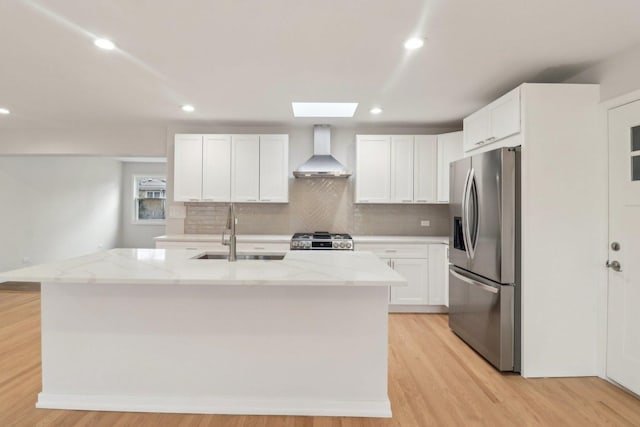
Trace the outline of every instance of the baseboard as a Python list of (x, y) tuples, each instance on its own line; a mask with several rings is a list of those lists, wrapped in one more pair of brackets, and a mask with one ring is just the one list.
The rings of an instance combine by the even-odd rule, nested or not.
[(436, 305), (389, 305), (389, 312), (392, 313), (448, 313), (448, 307), (444, 306)]
[(237, 399), (206, 397), (195, 397), (191, 398), (167, 396), (155, 396), (151, 397), (114, 395), (91, 396), (81, 395), (65, 395), (45, 393), (39, 393), (36, 408), (80, 410), (169, 413), (210, 414), (243, 415), (280, 415), (303, 416), (336, 416), (392, 418), (390, 400), (370, 401), (294, 400), (280, 399)]
[(19, 291), (34, 292), (38, 292), (41, 290), (41, 286), (39, 282), (2, 282), (0, 285), (0, 291)]

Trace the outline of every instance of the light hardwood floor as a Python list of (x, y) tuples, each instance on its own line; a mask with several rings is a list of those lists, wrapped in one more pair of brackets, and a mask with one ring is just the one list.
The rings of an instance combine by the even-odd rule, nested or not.
[(389, 391), (394, 417), (389, 419), (335, 418), (327, 417), (231, 416), (130, 413), (49, 410), (35, 408), (36, 395), (40, 390), (40, 296), (38, 292), (6, 290), (0, 292), (0, 426), (156, 426), (313, 427), (462, 426), (524, 426), (529, 425), (560, 426), (598, 426), (605, 425), (640, 426), (640, 400), (598, 378), (548, 379), (526, 380), (517, 375), (500, 374), (449, 331), (446, 315), (396, 314), (390, 316), (390, 348)]

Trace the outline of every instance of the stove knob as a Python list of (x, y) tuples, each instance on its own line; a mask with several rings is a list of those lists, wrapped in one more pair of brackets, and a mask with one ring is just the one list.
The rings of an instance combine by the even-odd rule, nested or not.
[(346, 243), (344, 242), (340, 242), (339, 245), (341, 249), (344, 249), (346, 247)]
[(346, 247), (349, 249), (353, 248), (352, 247), (352, 242), (348, 241), (350, 242), (347, 242)]

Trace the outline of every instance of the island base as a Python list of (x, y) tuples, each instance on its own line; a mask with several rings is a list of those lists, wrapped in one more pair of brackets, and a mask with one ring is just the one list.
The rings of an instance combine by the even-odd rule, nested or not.
[(36, 406), (42, 408), (119, 411), (225, 414), (346, 416), (391, 417), (391, 410), (387, 394), (388, 288), (383, 286), (324, 286), (236, 285), (232, 286), (42, 283), (42, 365), (43, 387)]

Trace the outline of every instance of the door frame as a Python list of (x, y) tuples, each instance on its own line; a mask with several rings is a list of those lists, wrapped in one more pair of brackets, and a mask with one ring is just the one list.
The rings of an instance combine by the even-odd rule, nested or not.
[(609, 158), (610, 154), (609, 125), (608, 117), (610, 110), (615, 109), (640, 100), (640, 89), (600, 102), (600, 124), (602, 139), (606, 141), (606, 145), (607, 197), (605, 233), (607, 237), (606, 245), (603, 249), (603, 271), (601, 280), (604, 285), (599, 291), (598, 320), (598, 347), (597, 352), (598, 373), (600, 377), (612, 383), (612, 380), (607, 377), (606, 367), (607, 363), (607, 346), (608, 334), (607, 330), (608, 322), (608, 301), (609, 279), (608, 269), (604, 268), (604, 262), (608, 259), (609, 231), (610, 212), (609, 211), (610, 202), (609, 185)]

